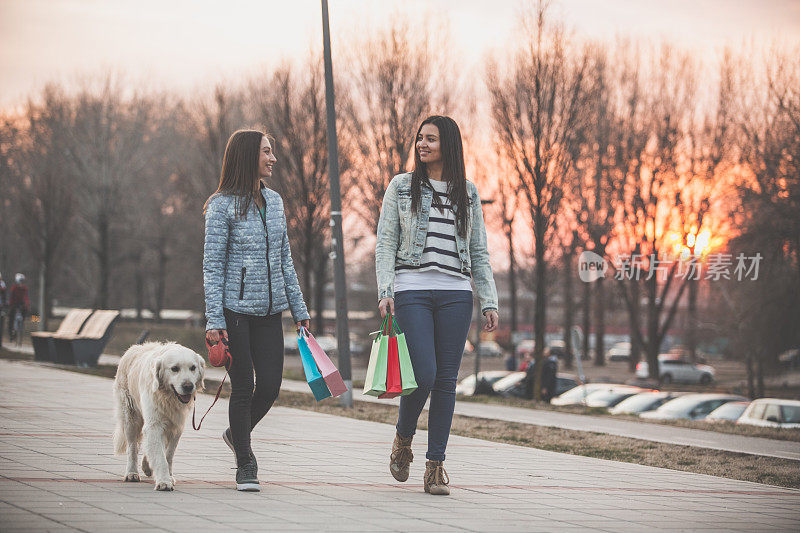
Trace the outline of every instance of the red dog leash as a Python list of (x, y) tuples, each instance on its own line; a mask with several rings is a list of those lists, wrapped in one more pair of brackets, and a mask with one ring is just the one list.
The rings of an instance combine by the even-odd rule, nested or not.
[[(222, 337), (218, 343), (212, 346), (206, 337), (206, 343), (209, 353), (209, 361), (212, 366), (217, 367), (225, 366), (227, 368), (232, 361), (232, 357), (228, 348), (229, 344), (227, 339)], [(193, 410), (192, 427), (196, 430), (200, 430), (203, 421), (218, 400), (222, 390), (225, 380), (228, 375), (227, 371), (219, 386), (214, 400), (211, 405), (203, 416), (198, 424), (195, 423), (196, 409), (196, 401)]]

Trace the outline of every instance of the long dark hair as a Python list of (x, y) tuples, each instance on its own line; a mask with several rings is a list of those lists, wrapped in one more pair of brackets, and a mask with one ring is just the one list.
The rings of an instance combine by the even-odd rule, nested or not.
[(438, 195), (431, 185), (426, 166), (421, 160), (416, 146), (422, 127), (427, 124), (434, 124), (438, 129), (443, 167), (442, 172), (442, 179), (447, 182), (447, 192), (451, 204), (455, 210), (456, 226), (458, 233), (463, 237), (467, 236), (468, 204), (465, 167), (462, 140), (459, 127), (451, 117), (435, 115), (428, 117), (421, 123), (416, 135), (414, 143), (414, 168), (412, 172), (411, 189), (412, 209), (415, 213), (420, 206), (421, 188), (421, 183), (428, 185), (432, 190), (437, 203), (442, 203)]
[[(238, 217), (245, 217), (251, 205), (260, 193), (260, 177), (258, 167), (262, 140), (265, 136), (274, 144), (272, 136), (260, 130), (254, 129), (243, 129), (235, 132), (230, 136), (225, 149), (220, 180), (218, 187), (214, 194), (230, 194), (235, 196), (235, 207)], [(204, 214), (207, 208), (209, 199), (204, 206)]]

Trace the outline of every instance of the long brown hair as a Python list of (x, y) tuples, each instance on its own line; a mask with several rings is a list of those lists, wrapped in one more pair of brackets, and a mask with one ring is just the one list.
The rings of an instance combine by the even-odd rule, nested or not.
[[(426, 166), (421, 160), (416, 146), (422, 127), (426, 124), (432, 124), (438, 127), (443, 165), (442, 172), (442, 177), (447, 183), (447, 192), (451, 204), (455, 209), (456, 226), (459, 233), (462, 237), (466, 237), (468, 214), (468, 203), (466, 183), (466, 175), (462, 141), (459, 127), (451, 117), (434, 115), (427, 118), (421, 123), (414, 141), (414, 166), (411, 183), (412, 210), (416, 212), (420, 206), (421, 188), (421, 183), (425, 183), (432, 189)], [(439, 201), (438, 194), (433, 190), (434, 197)]]
[[(235, 207), (238, 217), (245, 217), (251, 205), (260, 193), (260, 177), (258, 168), (262, 139), (266, 136), (273, 145), (274, 141), (272, 136), (263, 131), (255, 129), (242, 129), (233, 133), (229, 139), (226, 146), (222, 164), (222, 170), (219, 185), (214, 194), (227, 194), (235, 196)], [(206, 210), (211, 197), (204, 204), (204, 214)]]

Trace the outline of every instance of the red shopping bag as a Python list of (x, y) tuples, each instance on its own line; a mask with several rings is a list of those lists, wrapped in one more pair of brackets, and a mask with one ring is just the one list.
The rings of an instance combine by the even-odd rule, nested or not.
[(399, 355), (398, 350), (397, 337), (392, 336), (388, 340), (388, 362), (387, 369), (386, 392), (378, 397), (382, 399), (389, 398), (393, 398), (402, 394), (402, 383), (400, 369)]

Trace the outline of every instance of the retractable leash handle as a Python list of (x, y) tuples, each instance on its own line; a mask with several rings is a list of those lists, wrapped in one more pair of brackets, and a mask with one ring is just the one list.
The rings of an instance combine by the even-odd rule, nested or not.
[[(229, 348), (229, 343), (227, 338), (221, 336), (220, 340), (217, 344), (211, 345), (206, 337), (205, 341), (209, 352), (209, 362), (215, 367), (226, 366), (226, 371), (232, 361), (232, 357)], [(211, 405), (201, 419), (199, 423), (195, 424), (196, 410), (196, 396), (193, 408), (192, 426), (196, 430), (200, 430), (203, 421), (218, 400), (220, 396), (225, 380), (228, 375), (227, 371), (222, 380), (216, 393), (215, 398)]]

